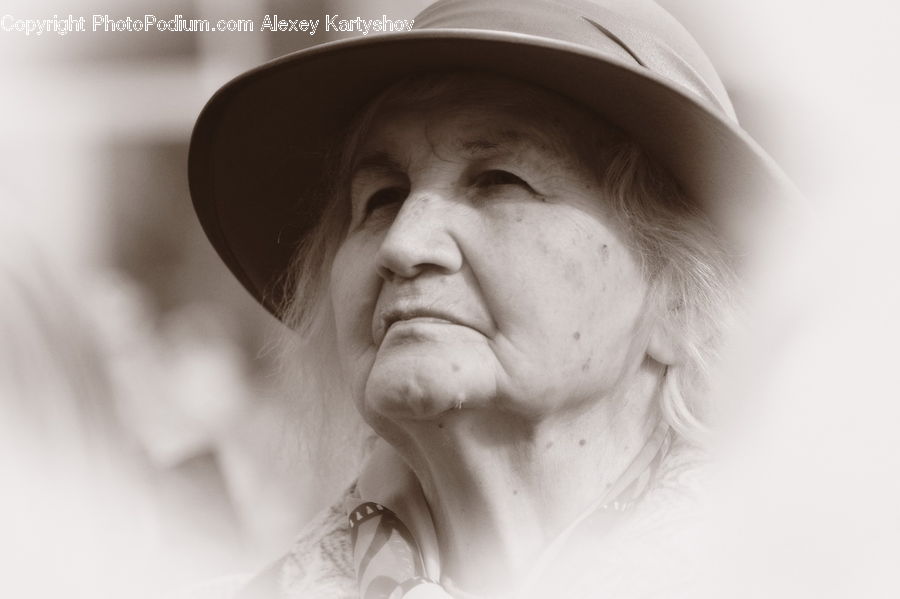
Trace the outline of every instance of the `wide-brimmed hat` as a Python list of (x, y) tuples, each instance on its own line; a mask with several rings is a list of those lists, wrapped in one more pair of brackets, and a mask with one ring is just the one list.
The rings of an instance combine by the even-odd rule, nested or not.
[(197, 214), (210, 241), (235, 276), (276, 317), (286, 294), (280, 283), (300, 240), (316, 223), (323, 206), (328, 153), (340, 140), (352, 118), (379, 92), (402, 77), (433, 71), (472, 70), (514, 78), (565, 95), (614, 123), (670, 172), (686, 195), (701, 205), (739, 252), (748, 247), (774, 205), (795, 202), (796, 190), (770, 158), (738, 124), (725, 89), (711, 64), (696, 42), (673, 17), (649, 0), (440, 0), (416, 17), (411, 31), (363, 36), (316, 46), (274, 60), (233, 79), (216, 93), (199, 116), (191, 141), (189, 163), (190, 189)]

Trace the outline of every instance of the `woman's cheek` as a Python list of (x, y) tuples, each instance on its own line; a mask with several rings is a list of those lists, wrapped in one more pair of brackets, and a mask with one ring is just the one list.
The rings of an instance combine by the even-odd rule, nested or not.
[(377, 275), (371, 258), (372, 252), (366, 250), (365, 246), (350, 239), (342, 247), (335, 258), (331, 271), (331, 281), (329, 289), (335, 321), (340, 361), (345, 373), (357, 387), (360, 378), (364, 387), (364, 376), (368, 373), (374, 360), (375, 350), (372, 337), (372, 320), (380, 286), (380, 280)]

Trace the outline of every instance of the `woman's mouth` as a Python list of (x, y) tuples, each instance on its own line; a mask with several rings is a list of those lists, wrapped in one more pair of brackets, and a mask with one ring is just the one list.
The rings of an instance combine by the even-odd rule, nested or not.
[(378, 321), (374, 337), (377, 345), (380, 345), (390, 329), (396, 325), (433, 324), (468, 326), (462, 320), (447, 312), (430, 308), (412, 308), (408, 309), (391, 309), (384, 312)]

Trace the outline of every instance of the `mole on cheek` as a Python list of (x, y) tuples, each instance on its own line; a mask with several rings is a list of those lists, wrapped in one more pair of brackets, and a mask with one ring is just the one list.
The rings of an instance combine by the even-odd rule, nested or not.
[(458, 364), (454, 363), (452, 363), (451, 366), (453, 372), (458, 372), (460, 371), (460, 367)]
[(573, 335), (573, 339), (577, 341), (581, 338), (581, 335), (579, 331), (575, 331)]
[(590, 357), (582, 364), (581, 369), (583, 372), (587, 372), (590, 367), (591, 359)]
[(601, 257), (603, 262), (606, 263), (609, 261), (609, 249), (607, 244), (601, 244), (599, 249), (599, 253)]
[(586, 444), (586, 440), (584, 439), (580, 439), (579, 442), (579, 446), (585, 446)]

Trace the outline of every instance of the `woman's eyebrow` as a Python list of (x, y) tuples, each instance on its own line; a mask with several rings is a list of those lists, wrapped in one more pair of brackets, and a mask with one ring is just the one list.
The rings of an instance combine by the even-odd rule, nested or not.
[(541, 151), (547, 150), (550, 146), (549, 140), (535, 131), (512, 129), (501, 129), (473, 138), (464, 138), (459, 140), (458, 147), (464, 152), (474, 158), (481, 158), (494, 155), (503, 152), (510, 152), (522, 149), (525, 145)]
[(352, 162), (350, 172), (351, 178), (362, 171), (372, 171), (384, 173), (390, 173), (403, 172), (404, 168), (400, 164), (394, 157), (387, 152), (383, 151), (373, 151), (363, 153)]
[(501, 144), (500, 142), (492, 141), (485, 139), (476, 139), (472, 140), (462, 141), (460, 145), (465, 152), (471, 154), (475, 154), (475, 155), (487, 153), (498, 148)]

